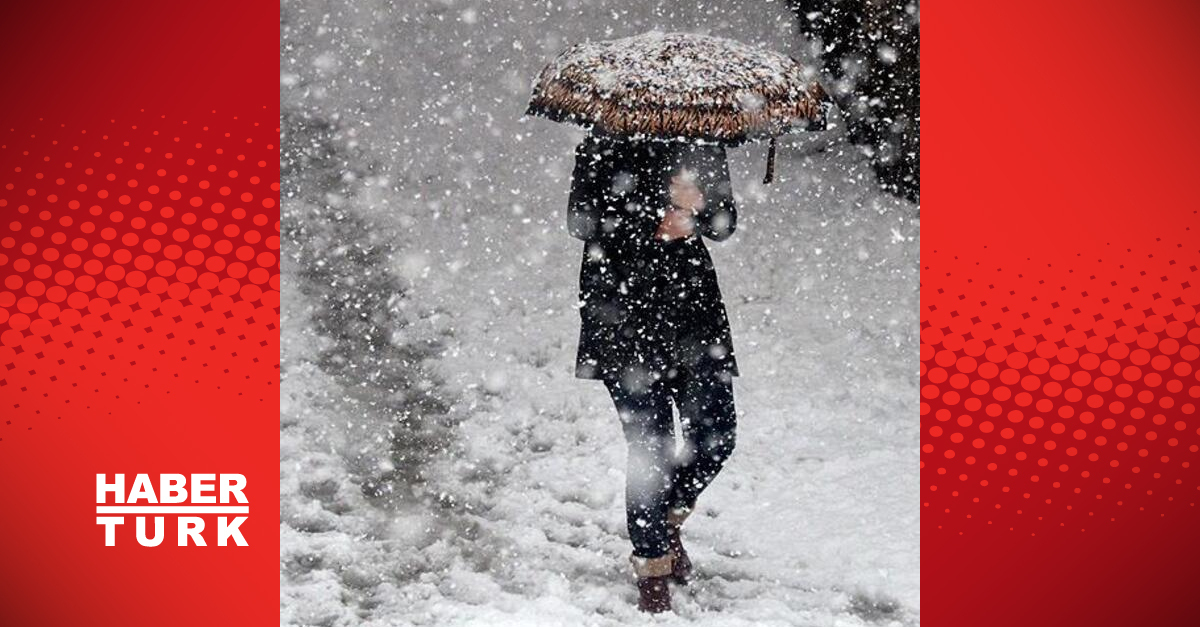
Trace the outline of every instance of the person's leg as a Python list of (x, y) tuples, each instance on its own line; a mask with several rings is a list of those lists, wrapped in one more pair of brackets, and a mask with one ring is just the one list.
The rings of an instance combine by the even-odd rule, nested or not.
[(619, 416), (627, 444), (626, 508), (628, 533), (633, 546), (633, 556), (637, 558), (662, 558), (668, 551), (666, 516), (669, 496), (672, 486), (674, 439), (670, 396), (660, 381), (647, 388), (632, 391), (616, 381), (605, 381)]
[(684, 445), (676, 464), (669, 506), (679, 523), (694, 507), (698, 496), (715, 478), (732, 452), (735, 444), (736, 418), (733, 396), (732, 377), (725, 373), (701, 373), (685, 372), (672, 390), (676, 405), (679, 409)]

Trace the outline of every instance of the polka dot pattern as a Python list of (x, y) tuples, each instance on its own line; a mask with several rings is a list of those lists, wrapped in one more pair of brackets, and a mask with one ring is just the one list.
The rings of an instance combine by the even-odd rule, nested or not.
[[(187, 383), (255, 398), (274, 395), (278, 377), (279, 274), (278, 133), (274, 120), (255, 121), (214, 113), (206, 120), (171, 119), (143, 111), (122, 122), (114, 118), (99, 128), (76, 128), (42, 119), (0, 130), (0, 388), (5, 424), (0, 424), (0, 446), (11, 445), (16, 434), (33, 430), (42, 419), (60, 419), (102, 409), (123, 396), (136, 404), (152, 390), (165, 395)], [(221, 172), (239, 172), (222, 180), (223, 193), (208, 181)]]
[(1023, 264), (988, 267), (988, 250), (972, 260), (925, 250), (922, 272), (938, 271), (937, 287), (922, 290), (920, 339), (922, 516), (935, 517), (939, 528), (960, 532), (985, 524), (1028, 534), (1052, 528), (1081, 532), (1092, 526), (1117, 524), (1134, 516), (1196, 515), (1195, 503), (1200, 500), (1200, 476), (1193, 467), (1200, 459), (1200, 370), (1200, 251), (1188, 232), (1173, 238), (1161, 237), (1138, 248), (1111, 246), (1111, 254), (1060, 267), (1028, 257)]

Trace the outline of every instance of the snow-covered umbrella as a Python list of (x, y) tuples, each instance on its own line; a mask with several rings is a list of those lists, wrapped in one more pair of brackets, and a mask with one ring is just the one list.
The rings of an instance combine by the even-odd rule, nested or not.
[(610, 134), (737, 145), (758, 139), (770, 139), (765, 184), (773, 178), (776, 136), (796, 130), (824, 130), (831, 101), (815, 77), (815, 73), (787, 55), (716, 36), (652, 31), (631, 37), (575, 44), (560, 51), (535, 79), (526, 115), (542, 116), (555, 121), (573, 123)]

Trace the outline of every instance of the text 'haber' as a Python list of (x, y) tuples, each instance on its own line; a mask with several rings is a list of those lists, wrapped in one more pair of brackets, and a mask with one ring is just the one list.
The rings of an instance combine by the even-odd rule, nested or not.
[[(126, 483), (126, 475), (117, 473), (109, 479), (107, 474), (96, 474), (97, 524), (105, 527), (105, 546), (117, 546), (118, 527), (125, 524), (125, 515), (135, 515), (134, 529), (136, 540), (141, 546), (150, 547), (159, 546), (165, 539), (165, 519), (170, 516), (176, 520), (176, 538), (178, 546), (208, 546), (205, 536), (207, 518), (215, 517), (215, 540), (217, 546), (228, 546), (230, 541), (237, 546), (249, 546), (239, 527), (248, 519), (248, 501), (244, 493), (246, 478), (241, 474), (159, 474), (155, 483), (149, 474), (137, 474), (131, 483)], [(147, 532), (147, 520), (153, 520), (153, 533)], [(209, 539), (214, 537), (209, 526)]]

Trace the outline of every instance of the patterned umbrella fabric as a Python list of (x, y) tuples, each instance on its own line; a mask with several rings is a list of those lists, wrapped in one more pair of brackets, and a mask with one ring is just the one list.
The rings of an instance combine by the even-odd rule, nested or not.
[(775, 136), (796, 130), (823, 130), (831, 102), (811, 71), (789, 56), (716, 36), (653, 31), (621, 39), (575, 44), (563, 50), (537, 75), (526, 114), (580, 125), (603, 133), (737, 145), (755, 139), (771, 138), (766, 183), (772, 178)]

